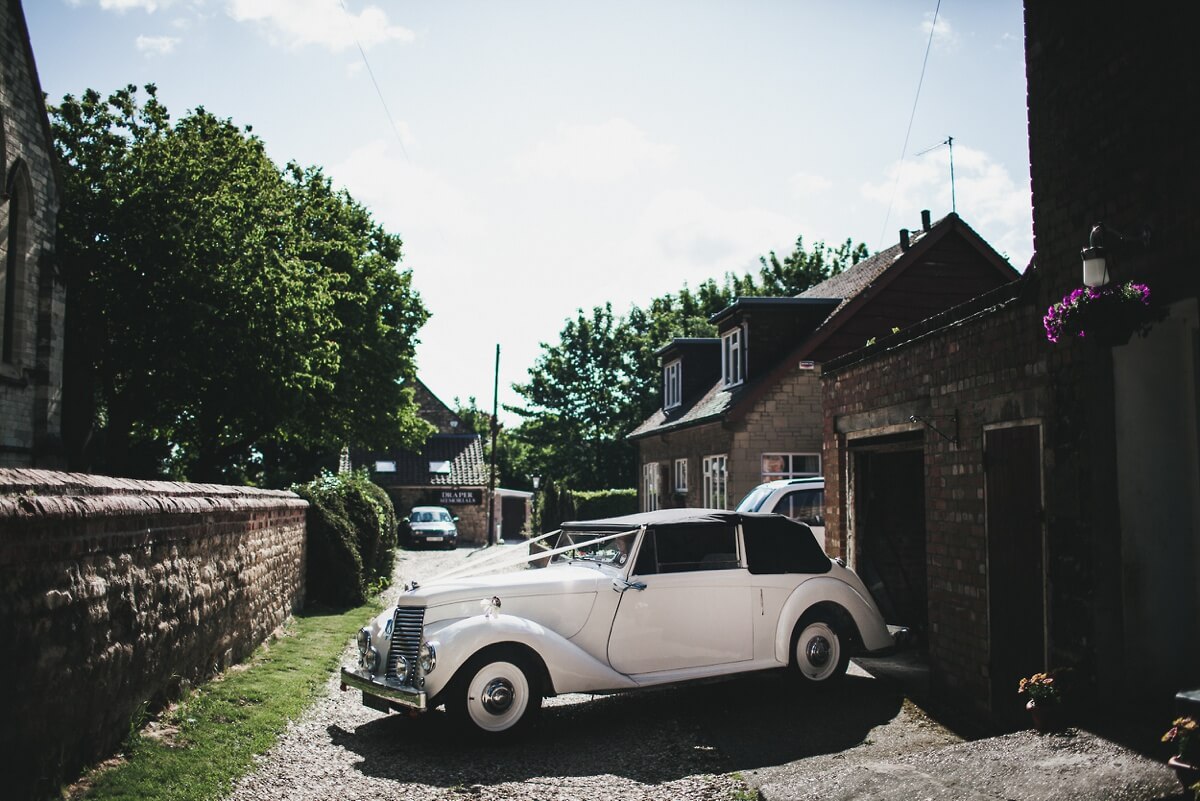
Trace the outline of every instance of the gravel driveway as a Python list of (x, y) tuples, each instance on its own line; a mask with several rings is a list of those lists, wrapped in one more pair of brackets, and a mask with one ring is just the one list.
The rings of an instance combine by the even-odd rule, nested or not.
[[(720, 683), (609, 696), (573, 694), (546, 700), (539, 724), (517, 742), (489, 746), (465, 741), (438, 710), (417, 719), (383, 714), (362, 706), (359, 692), (340, 692), (335, 672), (315, 706), (291, 727), (254, 772), (237, 783), (231, 798), (239, 801), (361, 799), (733, 799), (745, 796), (746, 785), (737, 771), (777, 767), (802, 758), (857, 747), (904, 749), (949, 741), (952, 737), (910, 707), (894, 689), (863, 674), (851, 676), (837, 689), (806, 693), (785, 675), (767, 674)], [(463, 547), (454, 552), (403, 551), (397, 573), (407, 579), (433, 576), (480, 552)], [(348, 641), (343, 662), (355, 659), (353, 643)]]

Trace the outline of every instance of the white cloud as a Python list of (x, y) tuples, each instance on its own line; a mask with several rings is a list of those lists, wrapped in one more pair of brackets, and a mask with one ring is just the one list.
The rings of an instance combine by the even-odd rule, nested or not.
[[(879, 183), (866, 183), (861, 188), (862, 197), (878, 202), (885, 211), (894, 194), (889, 225), (892, 229), (919, 227), (920, 210), (933, 209), (935, 219), (951, 209), (956, 201), (958, 214), (998, 251), (1007, 254), (1015, 267), (1023, 269), (1032, 253), (1031, 200), (1028, 175), (1012, 176), (1005, 167), (980, 150), (961, 145), (954, 148), (954, 197), (951, 192), (949, 154), (946, 148), (939, 148), (902, 164), (892, 163)], [(895, 242), (894, 230), (884, 233), (884, 247)]]
[(561, 178), (588, 183), (616, 183), (638, 174), (645, 168), (665, 166), (673, 160), (675, 152), (672, 147), (652, 142), (647, 134), (628, 120), (615, 118), (600, 124), (588, 125), (574, 125), (560, 124), (550, 137), (542, 140), (515, 159), (514, 165), (518, 175), (552, 178)]
[[(480, 214), (473, 206), (468, 196), (436, 172), (416, 165), (402, 155), (397, 147), (383, 140), (374, 140), (351, 150), (342, 161), (328, 166), (327, 173), (336, 185), (344, 186), (357, 200), (369, 208), (375, 218), (389, 230), (403, 235), (405, 231), (417, 229), (433, 232), (438, 236), (452, 236), (456, 229), (478, 227)], [(398, 124), (403, 138), (408, 127), (402, 120)]]
[(791, 177), (789, 182), (795, 195), (802, 197), (824, 194), (835, 185), (831, 180), (823, 176), (809, 174), (802, 172), (798, 172)]
[(949, 21), (944, 15), (937, 15), (935, 27), (933, 13), (926, 11), (920, 30), (923, 36), (928, 39), (932, 29), (933, 33), (933, 45), (939, 48), (953, 50), (959, 46), (959, 38)]
[(139, 35), (136, 39), (136, 46), (137, 50), (151, 56), (166, 55), (172, 53), (181, 40), (177, 37), (161, 36), (152, 37), (150, 36)]
[[(157, 0), (100, 0), (99, 4), (101, 8), (105, 10), (116, 11), (122, 13), (134, 9), (142, 9), (148, 13), (152, 13), (157, 10), (160, 4)], [(170, 0), (165, 0), (164, 5), (169, 4)]]
[(259, 25), (272, 43), (289, 48), (317, 45), (334, 52), (354, 48), (356, 43), (365, 49), (390, 41), (411, 42), (416, 36), (410, 29), (389, 22), (387, 14), (377, 6), (366, 6), (358, 15), (346, 10), (339, 0), (227, 0), (226, 11), (237, 22), (251, 22)]
[[(797, 221), (782, 214), (755, 207), (730, 208), (715, 202), (695, 191), (669, 190), (656, 195), (642, 213), (641, 234), (654, 248), (641, 248), (646, 255), (656, 254), (656, 272), (670, 276), (682, 273), (698, 281), (710, 277), (719, 278), (726, 270), (735, 272), (754, 267), (758, 256), (793, 241), (797, 230)], [(680, 282), (672, 277), (662, 291), (675, 291)]]

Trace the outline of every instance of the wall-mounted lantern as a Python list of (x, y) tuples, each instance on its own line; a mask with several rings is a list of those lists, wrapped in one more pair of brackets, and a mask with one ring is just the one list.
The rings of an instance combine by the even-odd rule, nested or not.
[[(1112, 256), (1117, 252), (1128, 252), (1134, 248), (1141, 249), (1147, 246), (1150, 235), (1149, 228), (1143, 227), (1136, 235), (1127, 236), (1101, 222), (1097, 222), (1091, 229), (1088, 246), (1082, 249), (1080, 254), (1083, 264), (1083, 285), (1091, 287), (1105, 286), (1113, 280), (1110, 272)], [(1106, 246), (1106, 238), (1109, 242)]]

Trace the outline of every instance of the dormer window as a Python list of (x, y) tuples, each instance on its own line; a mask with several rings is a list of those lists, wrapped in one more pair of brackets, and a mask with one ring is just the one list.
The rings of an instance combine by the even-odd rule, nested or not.
[(682, 401), (681, 361), (675, 360), (664, 367), (663, 409), (667, 410), (680, 406)]
[(721, 336), (722, 367), (723, 387), (729, 387), (741, 384), (745, 379), (744, 331), (740, 326), (727, 332)]

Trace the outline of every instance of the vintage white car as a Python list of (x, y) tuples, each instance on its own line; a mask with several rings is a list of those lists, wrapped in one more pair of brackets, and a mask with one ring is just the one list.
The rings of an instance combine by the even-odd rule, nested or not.
[(534, 718), (544, 697), (573, 692), (609, 693), (791, 666), (802, 679), (814, 683), (830, 682), (844, 675), (851, 655), (892, 649), (896, 643), (866, 587), (849, 568), (825, 555), (806, 526), (776, 514), (747, 514), (720, 510), (678, 509), (563, 525), (554, 546), (536, 561), (546, 567), (471, 577), (463, 571), (405, 589), (395, 608), (378, 617), (358, 633), (359, 663), (341, 670), (342, 687), (362, 690), (364, 704), (376, 709), (420, 713), (444, 704), (446, 711), (483, 734), (498, 735), (516, 730)]

